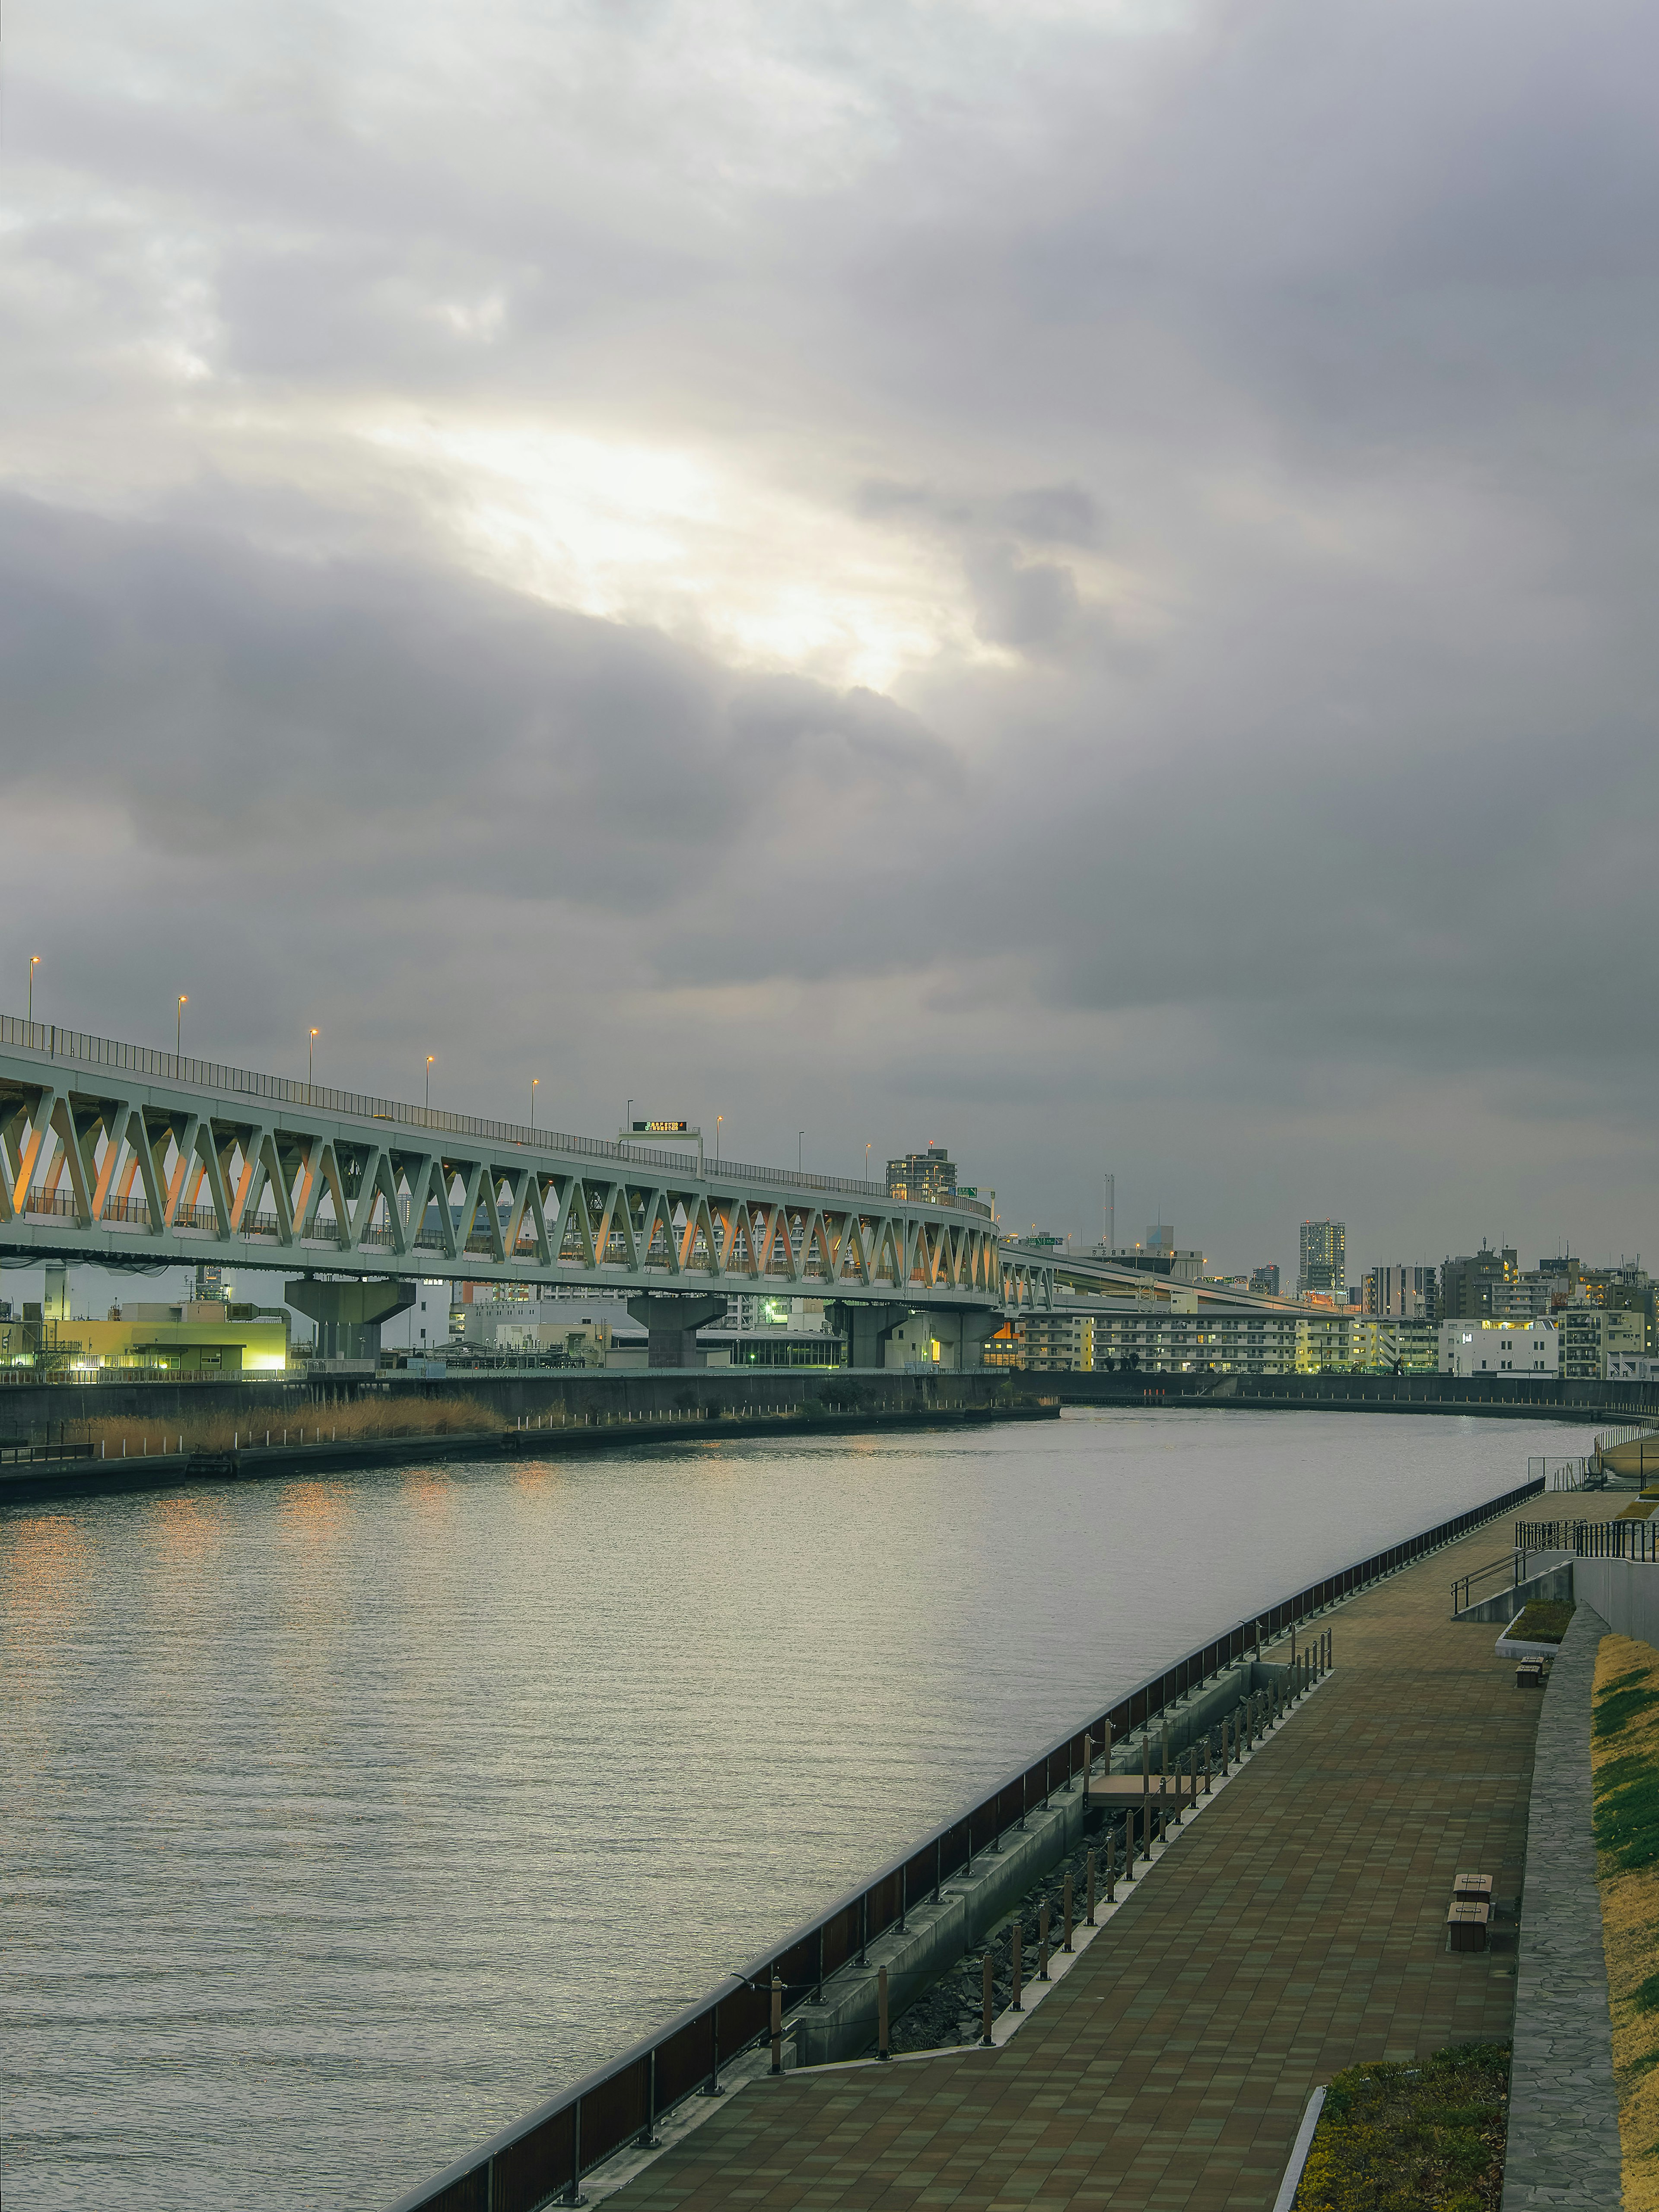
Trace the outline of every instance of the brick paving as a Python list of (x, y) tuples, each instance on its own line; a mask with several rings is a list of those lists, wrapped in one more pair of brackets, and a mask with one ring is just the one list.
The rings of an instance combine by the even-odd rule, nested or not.
[[(1272, 2206), (1310, 2090), (1354, 2060), (1424, 2056), (1446, 2043), (1510, 2036), (1516, 1991), (1515, 1951), (1448, 1954), (1443, 1920), (1457, 1870), (1490, 1872), (1499, 1899), (1522, 1892), (1539, 1694), (1516, 1689), (1513, 1665), (1496, 1657), (1492, 1626), (1449, 1621), (1450, 1581), (1503, 1552), (1510, 1528), (1498, 1521), (1333, 1613), (1337, 1671), (1176, 1842), (1113, 1922), (1004, 2048), (751, 2082), (621, 2191), (618, 2212), (713, 2212), (713, 2207), (801, 2208), (803, 2212), (908, 2212), (910, 2207), (1036, 2212), (1111, 2206), (1115, 2212), (1239, 2212)], [(1572, 1499), (1586, 1517), (1604, 1518), (1620, 1501)]]

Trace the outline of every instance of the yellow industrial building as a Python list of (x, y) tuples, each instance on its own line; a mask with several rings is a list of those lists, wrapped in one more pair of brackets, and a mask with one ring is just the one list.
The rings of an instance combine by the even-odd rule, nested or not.
[(118, 1304), (103, 1321), (79, 1318), (41, 1321), (39, 1307), (26, 1307), (21, 1319), (0, 1322), (0, 1362), (89, 1376), (106, 1369), (228, 1376), (283, 1372), (289, 1362), (289, 1316), (217, 1301), (185, 1301), (170, 1304), (143, 1302)]

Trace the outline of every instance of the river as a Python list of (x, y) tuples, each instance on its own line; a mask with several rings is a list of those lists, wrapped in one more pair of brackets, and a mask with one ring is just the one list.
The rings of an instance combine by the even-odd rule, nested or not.
[(1524, 1480), (1528, 1454), (1583, 1452), (1589, 1434), (1556, 1424), (1340, 1414), (1078, 1411), (1054, 1423), (957, 1433), (743, 1441), (238, 1485), (8, 1508), (0, 1516), (0, 1747), (6, 1781), (7, 1951), (0, 2022), (10, 2084), (0, 2126), (6, 2197), (32, 2212), (193, 2212), (241, 2197), (317, 2212), (385, 2203), (665, 2018), (1114, 1694), (1262, 1603)]

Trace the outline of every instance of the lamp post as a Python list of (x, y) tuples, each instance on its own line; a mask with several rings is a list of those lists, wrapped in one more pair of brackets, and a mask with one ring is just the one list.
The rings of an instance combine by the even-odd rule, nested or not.
[(28, 974), (27, 1011), (27, 1019), (32, 1026), (32, 999), (34, 972), (40, 961), (40, 956), (31, 956)]
[(307, 1059), (307, 1103), (311, 1103), (313, 1080), (314, 1044), (319, 1030), (313, 1026), (308, 1032)]
[(798, 1176), (804, 1171), (803, 1163), (804, 1132), (800, 1130), (798, 1133)]
[(869, 1180), (870, 1164), (870, 1154), (872, 1148), (872, 1144), (867, 1142), (865, 1150), (865, 1180), (867, 1183)]
[(425, 1106), (429, 1110), (430, 1070), (435, 1056), (429, 1054), (426, 1056), (425, 1069)]
[(177, 1000), (176, 1017), (175, 1057), (181, 1057), (182, 1007), (188, 1002), (187, 994), (179, 994)]
[(721, 1127), (724, 1117), (717, 1113), (716, 1121), (716, 1146), (715, 1153), (716, 1167), (720, 1164)]
[(530, 1127), (533, 1133), (535, 1127), (535, 1091), (538, 1086), (539, 1078), (532, 1078), (530, 1088)]

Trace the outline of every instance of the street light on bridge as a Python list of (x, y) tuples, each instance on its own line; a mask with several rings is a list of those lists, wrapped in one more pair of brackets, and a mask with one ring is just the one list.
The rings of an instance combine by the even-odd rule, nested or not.
[(40, 963), (40, 956), (31, 956), (28, 974), (27, 1009), (27, 1020), (32, 1024), (32, 1000), (34, 970)]
[(187, 994), (179, 994), (177, 1000), (176, 1018), (175, 1057), (181, 1057), (182, 1010), (185, 1004), (188, 1003)]
[(313, 1083), (314, 1044), (319, 1034), (319, 1030), (313, 1026), (308, 1032), (307, 1059), (307, 1103), (309, 1103)]
[(430, 1069), (434, 1060), (434, 1055), (428, 1054), (426, 1058), (425, 1069), (425, 1106), (429, 1109)]
[(539, 1078), (532, 1078), (530, 1088), (530, 1126), (532, 1132), (535, 1127), (535, 1091), (538, 1086)]
[(717, 1168), (720, 1163), (720, 1149), (721, 1127), (723, 1121), (723, 1115), (717, 1114), (716, 1120), (716, 1139), (715, 1158)]

